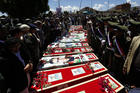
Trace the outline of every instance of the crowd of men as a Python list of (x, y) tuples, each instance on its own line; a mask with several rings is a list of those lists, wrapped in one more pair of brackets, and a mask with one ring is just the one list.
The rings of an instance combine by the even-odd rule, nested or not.
[(83, 25), (84, 29), (88, 29), (88, 42), (94, 50), (95, 54), (99, 57), (101, 62), (107, 67), (112, 75), (118, 79), (121, 83), (125, 84), (132, 85), (132, 87), (139, 87), (140, 85), (139, 79), (140, 75), (140, 54), (139, 50), (140, 40), (139, 34), (140, 22), (140, 15), (131, 13), (129, 14), (116, 14), (107, 16), (102, 14), (94, 15), (67, 14), (57, 15), (53, 14), (40, 16), (35, 18), (11, 18), (3, 16), (0, 17), (0, 93), (6, 93), (7, 91), (10, 93), (29, 93), (28, 89), (32, 80), (32, 73), (37, 71), (37, 67), (39, 60), (42, 56), (43, 53), (49, 44), (60, 38), (68, 32), (70, 25)]
[(65, 14), (57, 15), (50, 12), (48, 15), (38, 16), (40, 17), (26, 18), (13, 18), (2, 16), (0, 18), (0, 93), (28, 93), (29, 91), (28, 89), (32, 81), (33, 73), (37, 71), (37, 67), (39, 62), (39, 59), (42, 57), (43, 53), (49, 44), (60, 38), (61, 36), (66, 34), (71, 24), (72, 25), (79, 25), (80, 23), (80, 19), (81, 18), (76, 15), (71, 15)]
[(140, 16), (137, 14), (132, 13), (128, 14), (116, 14), (107, 16), (103, 15), (94, 16), (90, 16), (88, 22), (87, 20), (87, 25), (89, 32), (89, 43), (93, 48), (100, 59), (101, 62), (108, 68), (110, 73), (118, 80), (128, 88), (140, 87), (140, 81), (139, 83), (140, 73), (140, 58), (139, 54), (140, 54), (139, 50), (139, 46), (140, 38), (139, 40), (140, 26)]

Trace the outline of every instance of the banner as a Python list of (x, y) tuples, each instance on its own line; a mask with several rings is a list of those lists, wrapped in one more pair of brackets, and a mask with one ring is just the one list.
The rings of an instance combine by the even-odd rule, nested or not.
[(40, 63), (38, 70), (39, 68), (39, 70), (44, 69), (54, 68), (55, 66), (55, 68), (58, 67), (71, 65), (85, 63), (86, 62), (98, 60), (98, 57), (93, 53), (86, 53), (84, 54), (80, 54), (70, 55), (58, 56), (46, 57), (42, 57)]

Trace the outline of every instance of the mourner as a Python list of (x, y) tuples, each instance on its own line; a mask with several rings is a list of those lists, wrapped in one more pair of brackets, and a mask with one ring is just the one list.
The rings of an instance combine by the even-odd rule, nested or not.
[[(0, 93), (29, 93), (29, 89), (34, 77), (33, 74), (37, 72), (40, 65), (41, 59), (44, 53), (48, 53), (47, 57), (48, 56), (53, 57), (49, 55), (49, 51), (53, 51), (49, 46), (53, 46), (54, 51), (55, 49), (60, 48), (60, 41), (61, 43), (62, 49), (58, 50), (52, 52), (58, 56), (60, 51), (67, 49), (65, 52), (74, 52), (69, 50), (64, 46), (72, 47), (72, 50), (76, 47), (84, 47), (82, 40), (84, 39), (88, 39), (87, 41), (89, 45), (94, 50), (93, 52), (99, 57), (99, 61), (108, 69), (108, 73), (112, 75), (120, 82), (125, 86), (126, 85), (131, 86), (131, 88), (136, 88), (136, 89), (140, 87), (140, 27), (140, 14), (135, 12), (123, 13), (116, 11), (106, 13), (97, 11), (92, 14), (85, 13), (81, 12), (70, 13), (62, 13), (58, 14), (53, 12), (49, 12), (48, 14), (41, 14), (35, 17), (26, 18), (10, 18), (13, 16), (4, 17), (0, 17)], [(61, 59), (62, 60), (56, 60), (54, 57), (53, 60), (50, 60), (50, 63), (55, 63), (57, 64), (62, 63), (66, 63), (62, 61), (75, 61), (76, 57), (65, 59), (61, 57), (56, 59)], [(79, 63), (86, 59), (86, 57), (77, 59)], [(64, 40), (60, 40), (63, 39), (68, 38), (70, 33), (73, 40), (68, 40), (70, 39)], [(77, 49), (75, 54), (84, 50)], [(80, 31), (79, 28), (74, 32), (77, 26), (81, 26)], [(68, 41), (74, 41), (75, 42), (65, 43)], [(80, 35), (75, 35), (76, 32)], [(45, 87), (41, 87), (40, 89)]]
[(18, 50), (19, 52), (20, 44), (20, 40), (15, 38), (9, 38), (9, 39), (5, 41), (5, 49), (1, 50), (0, 55), (1, 59), (0, 60), (0, 72), (4, 77), (6, 83), (5, 83), (7, 88), (10, 93), (28, 93), (28, 85), (29, 79), (27, 78), (28, 76), (26, 73), (26, 72), (24, 68), (25, 63), (23, 61), (20, 57), (21, 56), (17, 56)]
[[(130, 46), (129, 51), (126, 58), (123, 68), (123, 73), (127, 75), (128, 78), (127, 78), (131, 86), (138, 87), (140, 87), (140, 81), (139, 83), (140, 73), (140, 69), (139, 71), (140, 67), (139, 68), (140, 64), (138, 63), (140, 63), (140, 59), (138, 58), (140, 58), (139, 54), (140, 56), (139, 48), (140, 50), (139, 46), (140, 48), (140, 36), (139, 35), (140, 31), (137, 30), (137, 32), (134, 32), (138, 35), (136, 36), (134, 36)], [(135, 24), (135, 27), (139, 28), (140, 24)]]

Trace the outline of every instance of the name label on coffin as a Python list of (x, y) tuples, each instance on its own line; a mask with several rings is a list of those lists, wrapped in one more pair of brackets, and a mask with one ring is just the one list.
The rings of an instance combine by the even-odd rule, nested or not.
[(57, 73), (48, 75), (48, 82), (51, 82), (60, 80), (64, 79), (62, 77), (62, 73), (61, 72)]
[(71, 70), (73, 75), (74, 76), (79, 75), (85, 73), (84, 69), (81, 67), (79, 68), (73, 69)]
[(84, 91), (79, 91), (81, 92), (77, 92), (80, 93), (87, 93)]
[(100, 64), (96, 63), (91, 63), (91, 66), (95, 71), (103, 68)]
[(115, 88), (120, 87), (108, 77), (105, 78), (108, 79), (111, 84), (111, 86), (113, 89), (117, 89)]

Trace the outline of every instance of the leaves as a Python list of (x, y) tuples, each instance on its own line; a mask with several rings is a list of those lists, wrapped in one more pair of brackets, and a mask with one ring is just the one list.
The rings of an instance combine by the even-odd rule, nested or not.
[(18, 18), (27, 17), (32, 17), (37, 16), (41, 13), (46, 12), (48, 9), (49, 11), (48, 0), (0, 0), (0, 10), (1, 12), (5, 12), (7, 13), (12, 17), (20, 17)]

